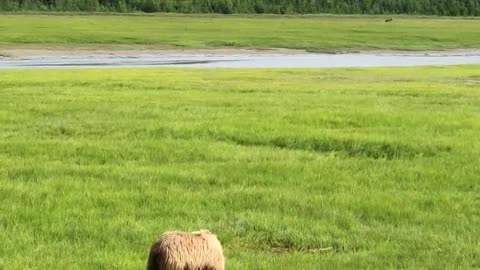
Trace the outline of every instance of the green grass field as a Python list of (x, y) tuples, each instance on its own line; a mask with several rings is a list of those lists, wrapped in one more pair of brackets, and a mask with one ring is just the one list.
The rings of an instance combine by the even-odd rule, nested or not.
[(471, 269), (480, 267), (480, 85), (479, 66), (370, 69), (276, 70), (205, 70), (159, 69), (0, 71), (0, 269), (144, 269), (150, 243), (163, 231), (209, 229), (218, 234), (224, 245), (228, 269)]
[(392, 23), (384, 23), (386, 16), (319, 16), (303, 17), (257, 16), (247, 17), (163, 15), (155, 16), (88, 16), (4, 15), (0, 15), (0, 47), (16, 48), (23, 46), (43, 47), (47, 46), (56, 47), (117, 47), (122, 46), (163, 48), (167, 47), (192, 48), (244, 47), (249, 48), (280, 48), (303, 49), (315, 51), (366, 50), (388, 49), (397, 50), (431, 50), (465, 48), (480, 48), (480, 20), (471, 19), (421, 18), (396, 16)]

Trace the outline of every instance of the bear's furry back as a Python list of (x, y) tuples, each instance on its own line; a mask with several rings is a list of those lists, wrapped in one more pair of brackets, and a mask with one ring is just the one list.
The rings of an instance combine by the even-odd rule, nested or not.
[(224, 270), (224, 260), (222, 248), (220, 243), (216, 236), (208, 231), (202, 229), (202, 231), (190, 233), (180, 232), (169, 232), (162, 235), (159, 240), (152, 245), (147, 265), (147, 270)]

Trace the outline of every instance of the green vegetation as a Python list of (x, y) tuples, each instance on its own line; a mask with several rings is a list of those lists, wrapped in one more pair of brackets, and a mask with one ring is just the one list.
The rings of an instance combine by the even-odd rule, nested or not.
[(261, 13), (284, 14), (312, 14), (317, 13), (362, 14), (419, 14), (456, 16), (460, 15), (467, 16), (480, 16), (480, 3), (476, 0), (247, 0), (119, 0), (0, 0), (0, 10), (12, 11), (21, 10), (30, 10), (79, 11), (110, 11), (123, 12), (132, 11), (155, 12), (200, 13), (222, 13), (226, 14), (239, 13), (257, 14)]
[(4, 47), (35, 46), (39, 47), (52, 46), (96, 46), (103, 45), (108, 47), (133, 46), (197, 48), (228, 47), (271, 48), (288, 48), (321, 51), (376, 49), (424, 50), (437, 49), (468, 48), (480, 48), (480, 20), (448, 19), (423, 19), (407, 17), (398, 17), (391, 23), (385, 23), (382, 17), (277, 17), (273, 16), (259, 17), (231, 17), (221, 16), (217, 17), (191, 16), (79, 16), (5, 15), (0, 17), (0, 46)]
[(218, 234), (226, 249), (228, 269), (470, 269), (480, 267), (480, 163), (480, 85), (479, 66), (376, 69), (268, 70), (133, 69), (103, 70), (46, 70), (0, 71), (0, 269), (144, 269), (149, 244), (164, 230), (209, 228)]

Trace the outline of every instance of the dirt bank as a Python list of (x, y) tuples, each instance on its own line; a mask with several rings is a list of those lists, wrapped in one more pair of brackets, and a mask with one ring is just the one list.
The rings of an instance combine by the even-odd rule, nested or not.
[(388, 51), (384, 50), (374, 51), (326, 51), (319, 50), (313, 51), (286, 49), (235, 49), (231, 48), (213, 49), (170, 49), (130, 48), (105, 49), (81, 48), (70, 48), (66, 49), (60, 48), (0, 48), (0, 57), (9, 58), (13, 58), (45, 56), (94, 56), (98, 55), (109, 56), (128, 56), (151, 55), (165, 56), (186, 55), (205, 55), (220, 56), (243, 55), (294, 55), (317, 54), (324, 54), (365, 53), (379, 55), (418, 56), (416, 55), (447, 56), (464, 56), (469, 55), (476, 56), (480, 55), (480, 49), (466, 49), (435, 51)]

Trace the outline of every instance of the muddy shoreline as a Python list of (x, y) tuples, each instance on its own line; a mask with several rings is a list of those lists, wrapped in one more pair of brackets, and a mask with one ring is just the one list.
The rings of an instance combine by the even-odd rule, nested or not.
[(57, 56), (63, 56), (67, 57), (72, 56), (121, 56), (140, 56), (145, 55), (168, 56), (182, 55), (201, 56), (207, 55), (216, 56), (253, 55), (257, 56), (266, 55), (305, 55), (326, 54), (330, 55), (353, 54), (385, 55), (406, 56), (436, 56), (440, 57), (459, 56), (480, 56), (480, 49), (466, 49), (444, 50), (420, 51), (372, 50), (336, 51), (313, 51), (290, 49), (232, 49), (228, 48), (216, 49), (155, 49), (144, 48), (136, 49), (130, 48), (104, 49), (82, 48), (61, 49), (53, 48), (0, 48), (0, 57), (5, 58), (40, 57)]
[(257, 50), (249, 49), (203, 49), (191, 50), (149, 49), (121, 49), (117, 50), (95, 49), (45, 49), (22, 48), (18, 49), (6, 49), (0, 50), (0, 69), (23, 69), (27, 68), (48, 69), (55, 68), (59, 69), (66, 68), (141, 68), (164, 67), (203, 68), (331, 68), (364, 67), (435, 66), (460, 65), (480, 65), (480, 50), (460, 50), (419, 52), (415, 51), (380, 51), (323, 53), (284, 49)]

